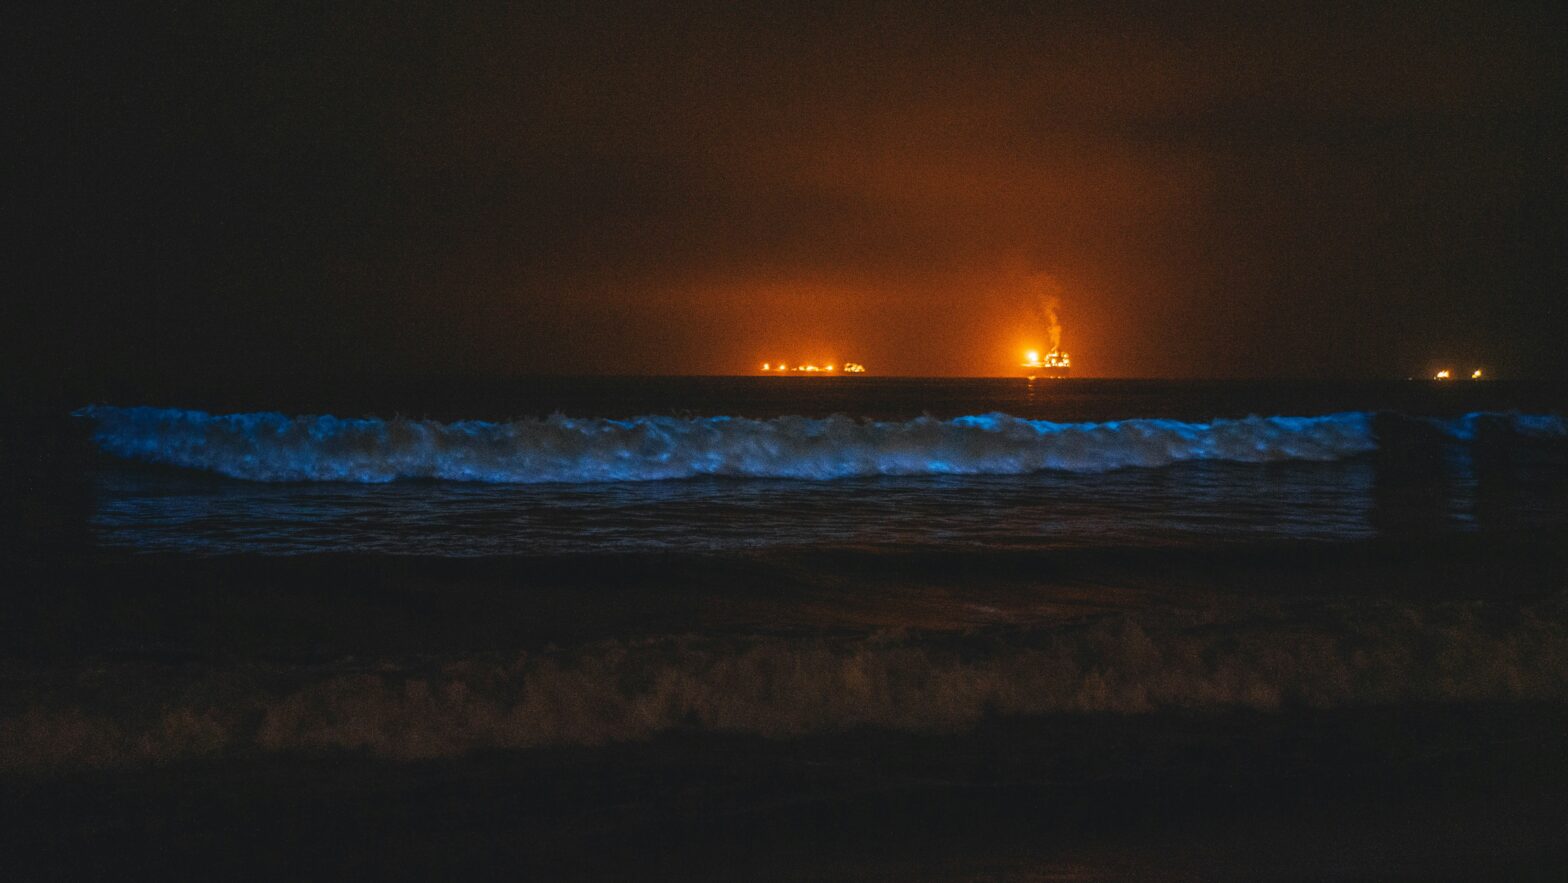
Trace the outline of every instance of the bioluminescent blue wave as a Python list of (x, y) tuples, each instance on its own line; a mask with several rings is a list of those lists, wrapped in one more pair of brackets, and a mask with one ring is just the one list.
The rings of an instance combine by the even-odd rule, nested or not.
[[(925, 417), (904, 421), (868, 421), (848, 417), (702, 418), (651, 416), (623, 419), (553, 417), (502, 422), (288, 416), (276, 413), (212, 414), (198, 411), (144, 407), (89, 406), (76, 413), (96, 421), (95, 441), (108, 453), (131, 460), (208, 471), (246, 480), (384, 482), (407, 478), (502, 483), (643, 481), (708, 476), (826, 479), (871, 476), (958, 475), (1010, 475), (1052, 470), (1088, 473), (1202, 460), (1252, 463), (1289, 460), (1331, 461), (1369, 452), (1378, 446), (1371, 413), (1351, 412), (1309, 417), (1253, 417), (1195, 422), (1154, 419), (1064, 424), (993, 413), (947, 420)], [(1519, 417), (1521, 432), (1568, 435), (1561, 417)], [(1454, 438), (1474, 433), (1475, 414), (1444, 429)]]

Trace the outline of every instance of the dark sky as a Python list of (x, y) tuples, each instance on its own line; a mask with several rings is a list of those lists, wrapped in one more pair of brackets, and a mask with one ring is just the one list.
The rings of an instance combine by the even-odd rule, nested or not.
[(82, 377), (371, 372), (741, 373), (773, 358), (863, 361), (882, 374), (1006, 373), (1043, 335), (1033, 317), (1036, 292), (1060, 291), (1066, 345), (1082, 374), (1118, 376), (1408, 376), (1444, 361), (1519, 376), (1567, 370), (1563, 292), (1568, 279), (1568, 38), (1561, 9), (1476, 4), (1238, 4), (1192, 13), (1109, 3), (978, 5), (914, 12), (902, 4), (749, 9), (574, 3), (549, 12), (438, 2), (287, 12), (249, 3), (127, 4), (112, 12), (41, 8), (8, 29), (13, 217), (22, 220), (11, 329), (32, 328), (8, 353)]

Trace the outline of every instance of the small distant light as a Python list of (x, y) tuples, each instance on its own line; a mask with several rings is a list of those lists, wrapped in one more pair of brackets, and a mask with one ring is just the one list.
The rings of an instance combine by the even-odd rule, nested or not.
[(1447, 380), (1451, 379), (1451, 371), (1447, 369), (1443, 369), (1438, 371), (1434, 377), (1435, 380)]
[(1482, 369), (1475, 369), (1471, 375), (1471, 380), (1478, 380), (1482, 378), (1483, 374)]

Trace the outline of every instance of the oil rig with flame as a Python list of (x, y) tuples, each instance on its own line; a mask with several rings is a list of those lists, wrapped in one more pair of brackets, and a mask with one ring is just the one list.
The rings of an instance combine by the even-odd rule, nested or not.
[(1050, 350), (1042, 355), (1039, 351), (1031, 350), (1025, 354), (1025, 360), (1021, 366), (1025, 376), (1031, 379), (1039, 377), (1049, 377), (1060, 378), (1069, 376), (1071, 371), (1071, 362), (1070, 355), (1060, 349), (1062, 329), (1057, 314), (1057, 302), (1054, 297), (1045, 299), (1037, 305), (1039, 316), (1046, 327)]
[(1036, 351), (1027, 351), (1025, 360), (1021, 366), (1025, 375), (1031, 379), (1038, 377), (1066, 377), (1070, 375), (1071, 369), (1070, 357), (1068, 353), (1054, 349), (1043, 355)]

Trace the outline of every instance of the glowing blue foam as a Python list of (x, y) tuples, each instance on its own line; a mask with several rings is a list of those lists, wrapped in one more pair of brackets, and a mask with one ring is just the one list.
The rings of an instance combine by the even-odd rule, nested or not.
[(1255, 462), (1286, 460), (1329, 461), (1368, 452), (1377, 447), (1370, 414), (1354, 412), (1312, 417), (1254, 417), (1195, 422), (1154, 419), (1064, 424), (994, 413), (941, 420), (927, 416), (905, 421), (867, 421), (848, 417), (698, 418), (651, 416), (620, 420), (555, 417), (504, 422), (356, 419), (259, 413), (216, 415), (196, 411), (139, 407), (91, 406), (77, 413), (96, 421), (96, 441), (107, 452), (127, 459), (209, 471), (249, 480), (381, 482), (410, 478), (519, 483), (655, 480), (709, 475), (809, 479), (886, 475), (1001, 475), (1053, 470), (1092, 473), (1131, 467), (1156, 467), (1192, 460)]

